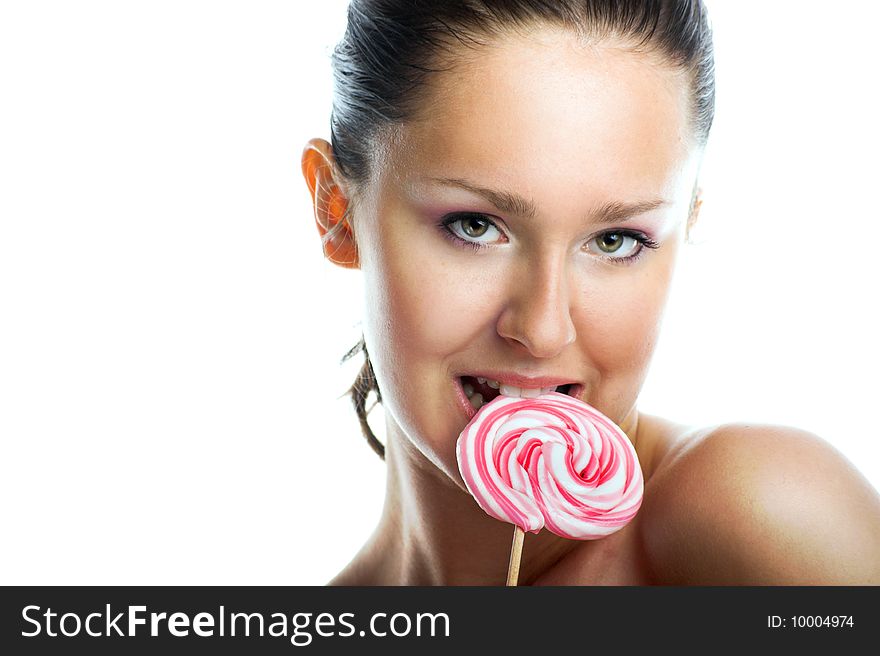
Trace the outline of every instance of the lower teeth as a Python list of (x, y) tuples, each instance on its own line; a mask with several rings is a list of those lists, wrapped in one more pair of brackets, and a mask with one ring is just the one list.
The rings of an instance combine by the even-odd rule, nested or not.
[(481, 408), (484, 403), (483, 397), (481, 393), (476, 393), (469, 397), (468, 397), (471, 404), (477, 410)]

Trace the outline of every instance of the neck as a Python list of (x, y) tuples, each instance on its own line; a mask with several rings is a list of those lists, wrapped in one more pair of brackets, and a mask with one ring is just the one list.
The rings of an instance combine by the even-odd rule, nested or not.
[[(370, 541), (358, 557), (358, 569), (377, 585), (505, 585), (514, 526), (487, 516), (467, 492), (416, 449), (390, 417), (386, 417), (387, 434), (386, 463), (388, 469), (385, 504), (380, 522)], [(525, 533), (519, 575), (519, 585), (529, 585), (571, 553), (579, 543), (542, 530), (539, 534)], [(638, 450), (638, 413), (633, 409), (620, 425)]]

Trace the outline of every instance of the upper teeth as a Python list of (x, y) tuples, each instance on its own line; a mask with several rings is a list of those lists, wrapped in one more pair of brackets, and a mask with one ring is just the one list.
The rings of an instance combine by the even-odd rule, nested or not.
[[(478, 383), (485, 384), (494, 389), (498, 389), (501, 395), (510, 397), (529, 398), (534, 398), (552, 392), (556, 390), (556, 386), (535, 389), (525, 388), (521, 388), (511, 385), (501, 384), (496, 380), (477, 377)], [(465, 384), (464, 389), (468, 397), (472, 397), (475, 391), (472, 386)]]

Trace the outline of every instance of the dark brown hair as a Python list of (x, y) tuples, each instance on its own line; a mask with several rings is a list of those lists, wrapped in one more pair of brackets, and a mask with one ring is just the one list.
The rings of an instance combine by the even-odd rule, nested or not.
[[(338, 172), (356, 187), (369, 181), (375, 146), (390, 128), (416, 116), (430, 74), (450, 69), (462, 48), (477, 48), (496, 35), (537, 24), (561, 26), (595, 38), (612, 37), (631, 43), (634, 51), (655, 53), (665, 62), (688, 73), (691, 103), (690, 121), (698, 144), (706, 144), (714, 117), (715, 99), (715, 75), (711, 29), (702, 0), (443, 0), (351, 0), (346, 33), (333, 52), (334, 93), (331, 120), (331, 143)], [(351, 397), (365, 438), (378, 455), (384, 459), (384, 447), (368, 426), (366, 402), (371, 391), (381, 404), (381, 395), (363, 337), (342, 359), (343, 363), (363, 351), (366, 360), (348, 393)]]

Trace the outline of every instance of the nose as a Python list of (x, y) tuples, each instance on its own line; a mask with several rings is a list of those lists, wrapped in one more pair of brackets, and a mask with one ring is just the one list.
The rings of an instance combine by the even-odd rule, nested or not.
[(544, 261), (526, 265), (523, 270), (509, 280), (507, 301), (497, 323), (497, 331), (504, 339), (520, 348), (524, 348), (535, 358), (552, 358), (576, 340), (576, 330), (570, 313), (569, 290), (564, 259), (546, 257)]

